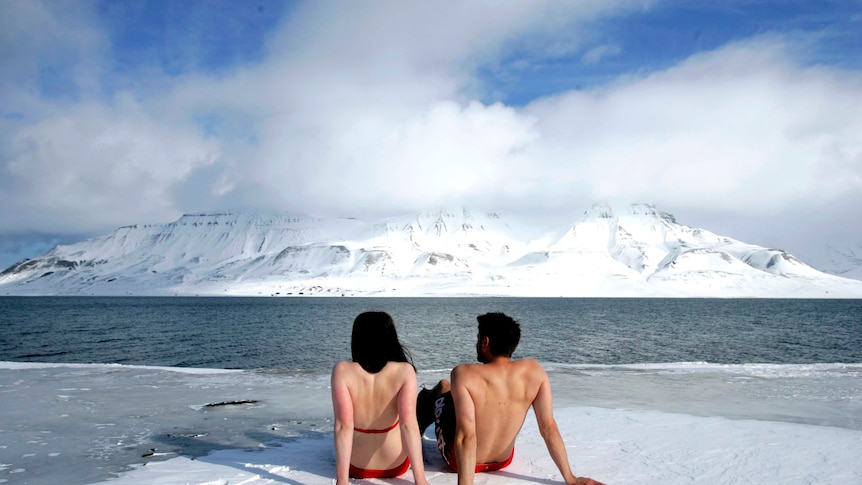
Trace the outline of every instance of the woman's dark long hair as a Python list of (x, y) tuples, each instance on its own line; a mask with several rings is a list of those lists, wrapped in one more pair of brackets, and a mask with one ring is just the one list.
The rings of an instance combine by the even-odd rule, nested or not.
[(400, 362), (406, 362), (413, 365), (409, 352), (402, 346), (398, 338), (394, 323), (390, 315), (384, 312), (373, 311), (362, 313), (355, 318), (353, 325), (351, 345), (352, 360), (357, 363), (365, 370), (370, 373), (378, 373), (389, 361)]

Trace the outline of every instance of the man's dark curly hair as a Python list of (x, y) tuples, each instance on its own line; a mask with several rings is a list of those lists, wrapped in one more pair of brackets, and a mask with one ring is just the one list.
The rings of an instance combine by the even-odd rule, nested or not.
[(507, 357), (511, 357), (515, 350), (519, 342), (521, 333), (519, 324), (514, 319), (503, 313), (497, 312), (491, 312), (477, 317), (479, 330), (479, 338), (488, 337), (490, 342), (490, 351), (493, 356), (497, 357), (502, 356)]

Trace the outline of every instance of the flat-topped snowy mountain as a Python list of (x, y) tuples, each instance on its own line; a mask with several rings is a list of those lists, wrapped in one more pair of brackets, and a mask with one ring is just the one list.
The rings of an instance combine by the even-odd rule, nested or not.
[(396, 217), (370, 223), (352, 219), (324, 219), (281, 213), (267, 215), (242, 213), (188, 214), (169, 224), (124, 226), (107, 235), (67, 246), (58, 246), (41, 257), (23, 261), (0, 273), (0, 295), (285, 295), (406, 296), (442, 295), (686, 297), (862, 297), (862, 282), (819, 272), (786, 252), (745, 243), (678, 223), (673, 216), (646, 204), (634, 204), (618, 215), (605, 205), (593, 205), (575, 224), (547, 229), (500, 213), (444, 210)]

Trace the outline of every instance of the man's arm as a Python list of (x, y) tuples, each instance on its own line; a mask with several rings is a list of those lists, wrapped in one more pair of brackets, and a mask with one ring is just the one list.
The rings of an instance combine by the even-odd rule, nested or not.
[(451, 372), (451, 392), (455, 408), (456, 424), (454, 448), (458, 470), (458, 485), (472, 485), (475, 473), (477, 440), (476, 436), (475, 403), (466, 385), (469, 378), (469, 373), (465, 373), (465, 367), (459, 365)]
[(542, 381), (537, 396), (533, 403), (534, 410), (539, 430), (551, 457), (568, 485), (604, 485), (600, 482), (584, 477), (576, 477), (571, 469), (564, 443), (553, 415), (553, 407), (550, 383), (546, 373), (541, 369)]

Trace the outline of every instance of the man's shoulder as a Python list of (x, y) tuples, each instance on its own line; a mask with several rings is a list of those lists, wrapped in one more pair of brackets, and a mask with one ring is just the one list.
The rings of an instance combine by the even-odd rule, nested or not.
[(536, 360), (532, 358), (521, 358), (510, 362), (510, 368), (509, 372), (515, 375), (528, 376), (535, 378), (547, 375), (541, 364)]
[(484, 370), (484, 364), (468, 363), (463, 363), (454, 367), (451, 372), (451, 376), (453, 383), (460, 382), (465, 382), (482, 375)]
[[(499, 372), (500, 366), (492, 366), (487, 364), (475, 363), (463, 363), (455, 367), (452, 371), (453, 379), (457, 376), (462, 377), (478, 376), (491, 373)], [(540, 373), (545, 374), (544, 369), (538, 361), (532, 358), (524, 358), (508, 361), (505, 365), (510, 371), (519, 372)]]
[(532, 358), (520, 358), (522, 359), (513, 360), (512, 363), (519, 366), (532, 368), (536, 368), (544, 370), (540, 363), (536, 359)]
[(463, 374), (466, 373), (471, 373), (482, 370), (483, 364), (469, 363), (463, 363), (456, 366), (452, 369), (452, 374), (459, 373)]

